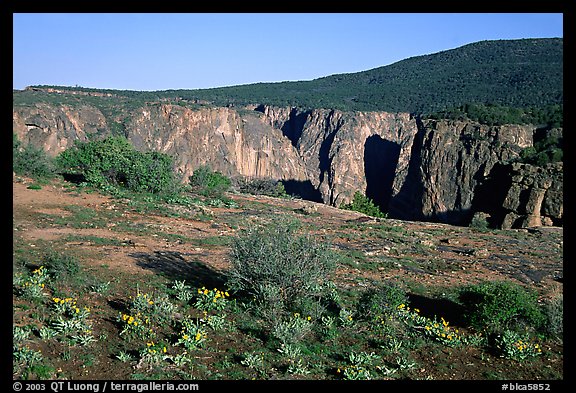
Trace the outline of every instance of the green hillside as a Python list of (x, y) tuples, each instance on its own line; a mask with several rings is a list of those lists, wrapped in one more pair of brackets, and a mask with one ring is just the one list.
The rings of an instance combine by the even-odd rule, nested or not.
[(480, 104), (518, 108), (541, 108), (561, 105), (563, 101), (563, 38), (533, 39), (482, 41), (438, 53), (410, 58), (390, 65), (356, 73), (334, 75), (310, 81), (253, 84), (219, 88), (195, 90), (173, 90), (146, 92), (92, 89), (73, 87), (57, 87), (63, 89), (105, 92), (111, 93), (120, 98), (142, 101), (182, 99), (197, 102), (208, 102), (214, 105), (230, 105), (265, 104), (281, 106), (297, 106), (307, 108), (331, 108), (343, 110), (382, 111), (399, 111), (420, 114), (428, 114), (452, 109), (467, 104)]

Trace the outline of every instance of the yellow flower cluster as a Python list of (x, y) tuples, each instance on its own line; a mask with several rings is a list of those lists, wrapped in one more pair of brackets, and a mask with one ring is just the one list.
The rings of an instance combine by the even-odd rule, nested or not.
[(196, 307), (203, 310), (211, 310), (216, 309), (220, 310), (225, 307), (225, 303), (227, 299), (230, 295), (227, 291), (222, 291), (216, 288), (209, 290), (204, 286), (197, 290), (198, 298), (195, 304)]
[(153, 305), (154, 303), (152, 299), (151, 301), (151, 297), (150, 295), (146, 293), (142, 294), (143, 293), (138, 293), (137, 296), (136, 301), (143, 301), (149, 305)]
[(517, 349), (517, 350), (521, 352), (525, 350), (528, 350), (532, 349), (536, 350), (537, 353), (541, 353), (541, 349), (539, 345), (535, 344), (531, 347), (530, 343), (522, 341), (523, 340), (518, 340), (518, 341), (514, 343), (514, 345)]
[[(207, 334), (206, 333), (201, 331), (197, 331), (195, 335), (194, 333), (194, 341), (196, 341), (197, 342), (207, 338)], [(182, 329), (181, 334), (182, 332), (182, 340), (185, 341), (189, 341), (191, 338), (192, 337), (188, 334), (187, 333), (186, 329)]]
[(357, 365), (349, 365), (351, 366), (346, 366), (342, 368), (337, 368), (337, 374), (341, 375), (343, 379), (350, 380), (367, 380), (371, 379), (371, 375), (369, 370), (364, 367)]
[(71, 297), (61, 298), (55, 297), (52, 299), (55, 305), (56, 309), (60, 312), (66, 312), (73, 315), (82, 313), (82, 317), (86, 317), (90, 311), (90, 308), (84, 306), (82, 311), (77, 305), (77, 300)]
[(460, 342), (461, 338), (459, 334), (459, 330), (453, 328), (449, 326), (449, 322), (442, 317), (441, 319), (441, 323), (434, 321), (430, 321), (430, 324), (426, 324), (425, 329), (427, 334), (429, 334), (439, 341), (449, 345), (454, 345)]
[(32, 273), (32, 274), (39, 275), (41, 276), (45, 274), (45, 268), (44, 266), (40, 266), (39, 268), (34, 270)]
[(205, 330), (197, 323), (195, 323), (190, 320), (185, 320), (181, 331), (180, 336), (176, 345), (183, 345), (189, 350), (195, 350), (203, 345), (207, 338), (207, 334)]
[(401, 304), (397, 307), (398, 315), (411, 325), (418, 329), (424, 329), (425, 334), (430, 336), (444, 344), (451, 346), (461, 343), (462, 338), (459, 334), (459, 330), (449, 326), (449, 322), (442, 317), (439, 321), (419, 315), (420, 310), (416, 308), (412, 310), (404, 304)]
[(198, 294), (201, 295), (207, 296), (211, 294), (212, 293), (214, 293), (213, 297), (214, 299), (215, 300), (219, 298), (223, 298), (228, 297), (230, 296), (228, 292), (226, 291), (221, 291), (216, 288), (212, 289), (214, 290), (209, 290), (205, 287), (201, 287), (203, 288), (198, 289)]
[(56, 304), (62, 304), (71, 303), (74, 305), (76, 305), (76, 300), (70, 297), (61, 299), (57, 297), (54, 297), (53, 300)]
[(25, 282), (21, 286), (26, 289), (30, 290), (34, 290), (33, 286), (34, 287), (38, 287), (42, 289), (46, 288), (44, 282), (49, 278), (46, 274), (46, 271), (43, 265), (40, 268), (36, 269), (32, 272), (32, 276)]
[(146, 316), (143, 320), (141, 317), (141, 313), (138, 313), (134, 316), (133, 316), (126, 314), (122, 314), (121, 319), (127, 323), (128, 325), (139, 326), (137, 325), (149, 324), (149, 318), (147, 317)]
[(158, 352), (166, 353), (167, 352), (167, 348), (165, 345), (160, 348), (152, 341), (151, 342), (147, 342), (148, 352), (148, 353), (152, 354), (156, 354)]

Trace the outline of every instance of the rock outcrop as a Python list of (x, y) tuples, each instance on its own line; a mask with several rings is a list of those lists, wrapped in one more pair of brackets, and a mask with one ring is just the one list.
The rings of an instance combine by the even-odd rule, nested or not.
[(516, 125), (490, 126), (461, 121), (437, 120), (419, 121), (419, 130), (411, 151), (408, 172), (405, 179), (399, 178), (395, 180), (402, 184), (397, 193), (393, 195), (388, 209), (392, 216), (404, 219), (430, 220), (462, 225), (470, 221), (473, 210), (473, 201), (477, 186), (490, 172), (495, 164), (517, 157), (520, 150), (532, 145), (533, 127)]
[(54, 156), (72, 146), (76, 140), (86, 141), (98, 135), (106, 135), (110, 133), (107, 120), (100, 110), (92, 106), (86, 105), (75, 107), (60, 105), (37, 104), (32, 106), (15, 107), (13, 111), (13, 132), (24, 145), (32, 144), (46, 151), (50, 156)]
[(324, 203), (338, 206), (351, 200), (355, 191), (363, 192), (385, 210), (391, 195), (397, 192), (401, 184), (397, 179), (403, 179), (407, 171), (412, 143), (417, 132), (416, 120), (407, 113), (365, 112), (344, 112), (333, 110), (318, 109), (310, 111), (303, 111), (293, 108), (278, 108), (261, 106), (257, 109), (263, 112), (270, 125), (281, 130), (297, 150), (305, 164), (310, 182), (317, 189)]
[[(309, 199), (337, 206), (350, 201), (356, 191), (363, 192), (394, 218), (438, 221), (467, 225), (475, 212), (486, 212), (496, 226), (508, 227), (547, 224), (559, 225), (562, 221), (562, 188), (561, 171), (545, 181), (546, 174), (516, 167), (506, 172), (501, 164), (516, 157), (523, 148), (532, 146), (535, 127), (526, 125), (487, 126), (471, 122), (442, 120), (422, 120), (407, 113), (363, 112), (345, 112), (323, 109), (309, 110), (263, 106), (248, 108), (203, 107), (196, 109), (164, 103), (152, 103), (132, 110), (123, 125), (122, 133), (140, 150), (155, 150), (172, 155), (175, 159), (176, 168), (185, 181), (199, 165), (208, 164), (225, 175), (283, 180), (287, 190)], [(119, 131), (112, 126), (117, 119), (106, 118), (98, 108), (88, 105), (74, 107), (63, 105), (36, 104), (29, 106), (15, 106), (13, 112), (13, 131), (24, 144), (32, 143), (55, 155), (71, 146), (74, 141), (101, 138)], [(483, 197), (489, 187), (497, 187)]]
[(482, 183), (476, 193), (476, 207), (478, 211), (487, 214), (487, 219), (493, 226), (501, 229), (547, 226), (563, 226), (563, 163), (559, 162), (540, 167), (528, 164), (517, 163), (496, 165)]
[(307, 175), (302, 160), (288, 139), (283, 137), (281, 131), (272, 127), (265, 122), (259, 112), (245, 111), (242, 116), (238, 111), (228, 108), (209, 108), (194, 110), (176, 105), (148, 105), (132, 115), (132, 121), (126, 125), (127, 137), (137, 149), (161, 151), (175, 157), (177, 170), (187, 179), (199, 165), (210, 164), (212, 168), (230, 176), (241, 176), (253, 178), (268, 178), (285, 180), (306, 181)]

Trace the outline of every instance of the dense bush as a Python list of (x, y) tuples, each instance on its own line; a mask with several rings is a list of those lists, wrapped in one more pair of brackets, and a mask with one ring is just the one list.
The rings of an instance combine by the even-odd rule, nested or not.
[(207, 197), (216, 198), (222, 198), (224, 193), (230, 189), (231, 185), (231, 180), (220, 172), (214, 171), (208, 165), (204, 165), (195, 170), (192, 176), (189, 177), (190, 184), (195, 192)]
[(370, 320), (388, 315), (396, 311), (398, 306), (408, 303), (408, 297), (405, 291), (400, 287), (393, 283), (382, 283), (366, 290), (361, 296), (358, 302), (357, 309), (359, 315), (364, 318)]
[(546, 321), (546, 331), (550, 336), (554, 337), (563, 338), (563, 315), (564, 311), (563, 304), (563, 294), (546, 303), (545, 307)]
[(103, 188), (111, 185), (124, 187), (130, 190), (138, 192), (148, 192), (158, 194), (173, 190), (176, 179), (174, 174), (172, 157), (162, 153), (156, 152), (138, 152), (125, 137), (110, 137), (100, 141), (78, 142), (71, 148), (66, 150), (57, 157), (58, 166), (65, 172), (83, 176), (86, 182), (97, 187)]
[(52, 158), (49, 157), (44, 150), (38, 148), (30, 144), (23, 146), (14, 133), (13, 135), (13, 171), (19, 175), (31, 177), (37, 180), (45, 180), (51, 178), (55, 175), (55, 166)]
[(475, 103), (469, 103), (448, 109), (425, 115), (425, 117), (438, 120), (441, 119), (447, 119), (467, 121), (470, 120), (491, 126), (495, 125), (514, 124), (523, 124), (546, 125), (552, 127), (563, 127), (563, 109), (561, 105), (556, 104), (539, 107), (531, 106), (522, 108), (503, 105)]
[(330, 284), (330, 275), (335, 267), (335, 255), (327, 246), (314, 240), (310, 235), (299, 235), (296, 231), (299, 225), (297, 222), (278, 221), (265, 226), (250, 228), (234, 240), (231, 253), (231, 267), (229, 275), (229, 283), (233, 289), (244, 291), (255, 298), (261, 316), (271, 319), (280, 318), (288, 311), (296, 310), (308, 299), (321, 295), (323, 290)]
[(520, 158), (522, 162), (539, 166), (545, 166), (545, 164), (563, 161), (563, 138), (552, 137), (548, 137), (536, 143), (532, 146), (524, 149), (520, 154)]
[(277, 180), (271, 179), (238, 179), (235, 183), (235, 187), (242, 193), (246, 193), (256, 195), (265, 195), (273, 197), (287, 197), (286, 191), (282, 182)]
[(474, 328), (494, 332), (501, 332), (505, 330), (512, 330), (529, 327), (536, 329), (542, 328), (544, 316), (537, 302), (536, 294), (515, 283), (502, 281), (486, 282), (466, 287), (462, 289), (459, 296), (464, 308), (468, 321)]
[(340, 207), (341, 209), (357, 211), (373, 217), (385, 218), (386, 216), (374, 203), (371, 199), (356, 190), (353, 199), (351, 203), (341, 205)]
[(81, 272), (81, 268), (76, 258), (70, 255), (53, 251), (49, 251), (43, 259), (43, 264), (50, 272), (53, 277), (57, 279), (66, 281), (74, 278)]

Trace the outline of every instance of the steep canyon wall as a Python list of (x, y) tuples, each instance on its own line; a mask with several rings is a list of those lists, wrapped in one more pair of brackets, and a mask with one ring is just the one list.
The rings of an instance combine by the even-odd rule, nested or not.
[[(304, 197), (337, 206), (350, 200), (356, 190), (365, 193), (394, 218), (438, 221), (456, 224), (467, 224), (474, 213), (480, 210), (499, 217), (503, 214), (500, 207), (489, 206), (480, 202), (479, 195), (490, 187), (493, 171), (501, 163), (518, 156), (521, 149), (532, 145), (535, 127), (526, 125), (487, 126), (470, 122), (446, 120), (422, 120), (405, 113), (367, 112), (345, 112), (323, 109), (308, 110), (262, 106), (241, 109), (208, 107), (193, 109), (182, 106), (156, 103), (144, 106), (130, 113), (130, 120), (124, 123), (124, 135), (140, 150), (154, 150), (173, 155), (177, 170), (186, 179), (203, 163), (229, 176), (278, 179)], [(53, 156), (71, 146), (74, 141), (105, 137), (112, 134), (112, 119), (107, 119), (97, 107), (88, 105), (72, 107), (64, 105), (35, 104), (13, 108), (13, 131), (24, 144), (31, 143), (40, 147)], [(509, 206), (509, 219), (497, 218), (498, 225), (522, 226), (540, 223), (556, 225), (561, 222), (562, 169), (555, 168), (550, 174), (555, 180), (536, 188), (552, 195), (548, 200), (535, 196), (539, 211), (530, 210), (533, 217), (541, 213), (550, 219), (521, 220), (528, 209), (519, 205), (528, 203), (525, 193), (510, 191), (514, 183), (492, 182), (500, 194), (511, 195), (493, 203)]]

